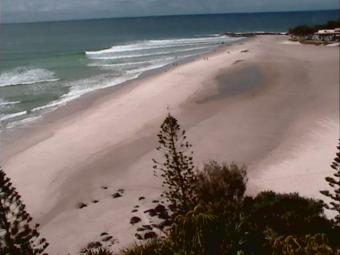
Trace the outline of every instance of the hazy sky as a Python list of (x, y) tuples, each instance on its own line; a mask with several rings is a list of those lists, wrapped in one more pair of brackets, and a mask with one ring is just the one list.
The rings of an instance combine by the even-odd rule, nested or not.
[(19, 22), (34, 21), (57, 20), (83, 19), (109, 17), (142, 16), (183, 14), (212, 13), (275, 11), (306, 10), (333, 9), (339, 8), (339, 0), (0, 0), (0, 20), (3, 22)]

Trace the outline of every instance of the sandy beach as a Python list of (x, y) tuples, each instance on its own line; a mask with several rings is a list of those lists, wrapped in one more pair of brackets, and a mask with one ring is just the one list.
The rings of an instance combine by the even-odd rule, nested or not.
[[(169, 110), (187, 132), (189, 141), (193, 144), (194, 156), (197, 167), (210, 160), (247, 164), (249, 177), (248, 194), (270, 189), (280, 192), (297, 192), (310, 197), (320, 198), (319, 190), (328, 186), (323, 178), (332, 172), (329, 166), (334, 157), (339, 133), (339, 48), (308, 45), (288, 44), (286, 36), (258, 36), (227, 47), (222, 47), (210, 55), (177, 65), (117, 87), (109, 88), (87, 95), (62, 107), (26, 128), (5, 133), (2, 138), (2, 164), (6, 172), (12, 179), (34, 219), (41, 224), (41, 231), (51, 244), (48, 251), (52, 254), (76, 253), (89, 242), (99, 240), (101, 233), (107, 232), (119, 241), (114, 246), (117, 250), (134, 241), (135, 226), (130, 225), (129, 220), (134, 215), (141, 217), (144, 225), (149, 223), (142, 213), (151, 207), (152, 200), (159, 199), (161, 190), (159, 179), (153, 175), (152, 159), (161, 157), (156, 150), (159, 126)], [(118, 191), (123, 195), (117, 198), (111, 196)], [(80, 202), (87, 205), (81, 210), (77, 206)], [(135, 205), (139, 206), (138, 212), (131, 213)], [(146, 199), (138, 200), (143, 195)]]

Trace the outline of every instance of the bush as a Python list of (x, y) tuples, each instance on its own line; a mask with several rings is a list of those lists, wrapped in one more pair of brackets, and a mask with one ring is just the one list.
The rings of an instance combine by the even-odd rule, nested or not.
[(335, 254), (335, 250), (330, 247), (329, 242), (325, 234), (317, 234), (313, 235), (306, 235), (301, 237), (291, 236), (285, 236), (279, 237), (274, 240), (272, 244), (273, 251), (272, 255), (331, 255)]
[(215, 215), (209, 214), (205, 208), (201, 206), (197, 206), (194, 210), (190, 211), (185, 215), (181, 215), (176, 218), (171, 232), (171, 239), (177, 252), (182, 252), (187, 255), (212, 254), (211, 251), (216, 251), (215, 247), (212, 247), (212, 244), (217, 233), (223, 236), (223, 226), (218, 223), (218, 219)]
[(84, 250), (79, 254), (84, 255), (114, 255), (112, 254), (114, 253), (109, 250), (105, 248), (100, 248), (96, 249), (86, 249)]
[(302, 197), (296, 193), (288, 194), (280, 194), (270, 191), (266, 192), (262, 192), (254, 198), (248, 196), (244, 201), (243, 211), (246, 216), (246, 227), (248, 233), (245, 244), (245, 249), (250, 254), (258, 254), (251, 251), (256, 250), (263, 254), (269, 253), (271, 249), (266, 242), (266, 234), (269, 230), (277, 236), (286, 236), (290, 235), (297, 236), (303, 236), (309, 234), (326, 233), (329, 238), (335, 241), (336, 235), (331, 223), (323, 214), (323, 202)]
[(196, 195), (199, 201), (204, 204), (212, 208), (217, 209), (221, 209), (232, 206), (238, 205), (242, 202), (246, 188), (247, 179), (246, 176), (246, 167), (244, 166), (240, 167), (233, 163), (229, 165), (224, 163), (220, 165), (215, 161), (210, 161), (209, 163), (204, 165), (203, 169), (198, 175), (198, 179), (196, 187)]
[(197, 174), (196, 195), (199, 203), (195, 208), (184, 215), (177, 216), (171, 230), (170, 238), (176, 248), (176, 252), (186, 254), (205, 254), (236, 254), (240, 249), (242, 241), (243, 229), (242, 212), (240, 211), (246, 187), (246, 176), (245, 167), (240, 167), (235, 164), (218, 164), (215, 160), (204, 165), (203, 170)]
[(26, 207), (16, 189), (12, 184), (10, 179), (0, 166), (0, 254), (19, 255), (29, 255), (34, 254), (36, 255), (43, 254), (49, 244), (45, 238), (41, 238), (38, 230), (39, 224), (33, 224), (32, 221), (33, 220), (29, 213), (26, 211)]
[(143, 244), (138, 245), (134, 245), (133, 247), (126, 249), (122, 251), (122, 255), (174, 255), (171, 244), (166, 240), (155, 239), (153, 240)]
[(324, 190), (319, 192), (324, 195), (330, 199), (329, 205), (325, 203), (325, 208), (331, 210), (335, 212), (334, 225), (335, 227), (340, 228), (340, 141), (339, 139), (339, 144), (337, 147), (338, 152), (337, 150), (336, 156), (333, 161), (331, 165), (331, 167), (334, 171), (333, 175), (331, 177), (329, 176), (325, 178), (325, 179), (330, 187), (330, 190)]
[(289, 29), (289, 34), (295, 35), (298, 36), (304, 36), (313, 34), (318, 31), (318, 30), (312, 27), (306, 26), (302, 25), (304, 26), (300, 26), (293, 28)]

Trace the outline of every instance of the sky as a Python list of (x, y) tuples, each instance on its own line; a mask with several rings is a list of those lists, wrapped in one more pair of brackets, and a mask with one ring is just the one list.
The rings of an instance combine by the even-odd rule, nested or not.
[(4, 22), (8, 23), (15, 22), (30, 22), (39, 21), (62, 20), (84, 19), (114, 17), (125, 17), (148, 16), (185, 14), (231, 13), (240, 12), (260, 12), (283, 11), (306, 10), (335, 9), (339, 8), (339, 0), (0, 0), (0, 22)]

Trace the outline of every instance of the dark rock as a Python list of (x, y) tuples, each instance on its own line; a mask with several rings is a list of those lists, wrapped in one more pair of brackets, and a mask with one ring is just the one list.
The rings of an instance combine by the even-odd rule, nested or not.
[(117, 192), (122, 193), (124, 193), (124, 189), (118, 189)]
[(167, 209), (164, 205), (158, 204), (154, 209), (154, 210), (160, 219), (169, 219), (170, 216), (169, 215)]
[(92, 200), (92, 203), (98, 203), (100, 201), (96, 200)]
[(158, 204), (154, 209), (157, 213), (166, 212), (167, 210), (165, 206), (164, 205)]
[(139, 212), (137, 211), (139, 210), (135, 209), (131, 211), (132, 213)]
[(142, 220), (138, 217), (135, 216), (130, 219), (130, 224), (134, 225), (135, 224), (141, 221)]
[(118, 198), (123, 196), (119, 193), (117, 192), (113, 194), (112, 195), (113, 198)]
[(81, 209), (88, 206), (86, 205), (88, 204), (86, 204), (82, 202), (81, 202), (77, 204), (77, 208)]
[(172, 211), (176, 210), (175, 209), (175, 205), (169, 205), (168, 208)]
[(157, 215), (157, 213), (154, 209), (150, 209), (143, 212), (146, 213), (147, 213), (152, 217)]
[(111, 236), (106, 236), (108, 237), (104, 237), (102, 240), (103, 242), (107, 242), (111, 240), (113, 237)]
[(99, 235), (102, 236), (108, 235), (108, 233), (107, 232), (103, 232)]
[(139, 205), (135, 205), (134, 208), (139, 208)]
[(152, 203), (159, 203), (159, 200), (153, 200)]
[(135, 235), (136, 239), (141, 240), (143, 239), (141, 235), (137, 233)]
[(139, 201), (142, 200), (146, 199), (144, 198), (146, 197), (142, 196), (140, 198), (139, 196)]
[(146, 230), (146, 229), (142, 227), (138, 227), (137, 230), (138, 232)]
[(145, 233), (144, 238), (145, 239), (150, 239), (157, 238), (157, 234), (154, 232), (153, 231)]
[(88, 242), (87, 248), (90, 249), (94, 249), (102, 247), (102, 244), (99, 242), (90, 242), (89, 244)]
[(161, 228), (164, 229), (166, 227), (168, 227), (172, 225), (172, 221), (168, 219), (166, 220), (164, 220), (164, 221), (160, 223)]
[(161, 219), (166, 220), (170, 218), (169, 214), (167, 212), (163, 212), (159, 214), (158, 213), (158, 217)]
[(106, 186), (101, 186), (101, 188), (105, 190), (109, 188)]

